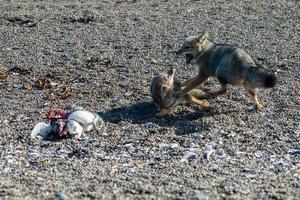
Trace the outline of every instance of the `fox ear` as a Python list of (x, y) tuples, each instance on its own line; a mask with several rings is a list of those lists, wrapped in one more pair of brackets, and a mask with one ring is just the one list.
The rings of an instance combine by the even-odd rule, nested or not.
[(202, 43), (205, 43), (207, 41), (208, 37), (208, 35), (210, 34), (206, 33), (203, 35), (199, 35), (198, 39), (198, 43), (204, 44)]
[(168, 73), (167, 71), (168, 76), (173, 76), (174, 75), (176, 70), (174, 68), (170, 68), (172, 69), (169, 69)]

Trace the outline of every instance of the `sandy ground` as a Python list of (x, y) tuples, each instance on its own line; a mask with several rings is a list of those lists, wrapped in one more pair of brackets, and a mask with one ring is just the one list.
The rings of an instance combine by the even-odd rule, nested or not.
[[(7, 72), (9, 77), (0, 81), (1, 102), (0, 131), (1, 144), (0, 157), (0, 199), (216, 199), (300, 199), (300, 109), (299, 86), (300, 12), (300, 1), (239, 1), (153, 0), (53, 1), (0, 1), (0, 70)], [(198, 68), (194, 65), (185, 65), (184, 58), (175, 56), (175, 52), (188, 35), (201, 34), (208, 31), (210, 40), (238, 45), (273, 71), (279, 79), (278, 86), (272, 90), (259, 90), (259, 98), (265, 108), (261, 113), (253, 110), (253, 103), (246, 92), (240, 87), (230, 87), (230, 93), (209, 101), (214, 108), (208, 112), (193, 106), (178, 106), (173, 115), (162, 119), (154, 117), (155, 109), (149, 94), (149, 85), (153, 76), (172, 67), (177, 69), (177, 80), (185, 80), (195, 75)], [(105, 121), (105, 130), (100, 136), (91, 131), (80, 141), (69, 139), (55, 141), (31, 141), (29, 135), (36, 122), (45, 121), (45, 113), (52, 108), (60, 108), (68, 111), (77, 106), (99, 113)], [(212, 79), (203, 86), (212, 91), (220, 86)], [(36, 84), (39, 79), (43, 84)]]

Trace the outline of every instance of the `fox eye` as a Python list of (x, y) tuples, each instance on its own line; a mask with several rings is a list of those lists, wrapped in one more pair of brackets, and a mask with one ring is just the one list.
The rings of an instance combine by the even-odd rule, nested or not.
[(166, 92), (169, 88), (168, 86), (162, 86), (162, 88), (161, 89)]

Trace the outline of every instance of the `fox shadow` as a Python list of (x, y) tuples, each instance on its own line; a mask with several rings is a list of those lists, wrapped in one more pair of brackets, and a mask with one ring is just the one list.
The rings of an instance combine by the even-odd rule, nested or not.
[[(179, 135), (195, 133), (196, 132), (201, 132), (207, 129), (210, 125), (203, 122), (203, 118), (220, 114), (222, 114), (216, 110), (212, 109), (206, 111), (199, 109), (193, 112), (183, 111), (179, 113), (170, 115), (162, 118), (155, 116), (157, 109), (154, 103), (150, 102), (145, 102), (141, 101), (143, 102), (138, 102), (132, 105), (127, 106), (123, 106), (107, 111), (98, 113), (103, 119), (105, 121), (112, 123), (118, 123), (122, 121), (127, 121), (131, 123), (138, 124), (154, 123), (162, 127), (166, 126), (168, 127), (172, 127), (175, 129), (175, 133)], [(228, 112), (235, 112), (233, 111), (225, 111)], [(224, 114), (224, 112), (221, 113)]]

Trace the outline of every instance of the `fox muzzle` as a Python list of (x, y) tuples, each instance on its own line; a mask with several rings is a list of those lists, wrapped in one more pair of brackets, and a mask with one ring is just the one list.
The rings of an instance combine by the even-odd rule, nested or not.
[(176, 55), (179, 55), (183, 53), (183, 50), (182, 49), (178, 49), (180, 50), (176, 51)]

